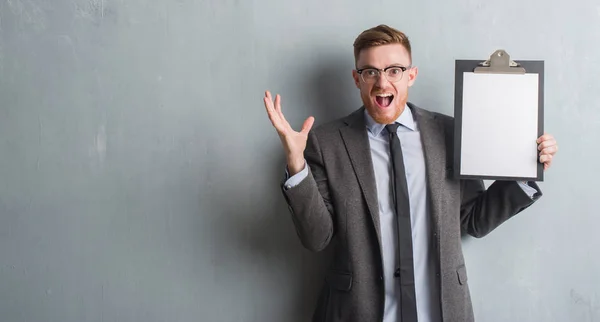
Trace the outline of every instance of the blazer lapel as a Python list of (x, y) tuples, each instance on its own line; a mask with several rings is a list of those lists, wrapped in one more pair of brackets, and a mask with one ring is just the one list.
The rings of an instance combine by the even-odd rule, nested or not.
[(416, 115), (422, 142), (426, 166), (428, 190), (434, 227), (439, 237), (440, 217), (442, 213), (442, 197), (443, 199), (442, 183), (445, 179), (446, 156), (444, 127), (433, 113), (421, 109), (410, 103), (408, 104)]
[(340, 128), (340, 132), (357, 178), (368, 207), (376, 232), (379, 246), (381, 251), (381, 234), (380, 227), (379, 210), (375, 178), (368, 137), (367, 130), (364, 118), (364, 106), (347, 117), (345, 121), (348, 126)]
[[(380, 252), (381, 250), (381, 236), (379, 210), (375, 178), (368, 137), (364, 116), (364, 106), (347, 117), (345, 121), (348, 126), (340, 128), (340, 132), (366, 202), (376, 231)], [(433, 113), (421, 109), (409, 102), (408, 105), (416, 116), (423, 146), (427, 175), (428, 190), (434, 227), (439, 237), (439, 224), (442, 211), (442, 202), (443, 194), (441, 182), (445, 179), (446, 154), (445, 147), (445, 135), (443, 126)]]

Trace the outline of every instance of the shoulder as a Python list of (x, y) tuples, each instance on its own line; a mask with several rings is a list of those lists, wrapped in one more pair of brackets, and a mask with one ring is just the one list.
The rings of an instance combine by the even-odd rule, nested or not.
[(418, 118), (434, 120), (439, 123), (445, 128), (452, 129), (454, 126), (454, 121), (455, 121), (454, 117), (446, 114), (429, 110), (421, 107), (409, 102), (408, 105), (416, 116)]
[(353, 123), (358, 122), (364, 124), (364, 108), (362, 107), (355, 110), (351, 113), (343, 117), (328, 121), (319, 125), (315, 125), (311, 131), (316, 136), (320, 137), (324, 136), (339, 135), (339, 130), (353, 124)]
[(436, 119), (438, 119), (445, 129), (449, 130), (453, 130), (454, 128), (455, 118), (452, 116), (441, 113), (435, 112), (432, 113), (435, 114)]

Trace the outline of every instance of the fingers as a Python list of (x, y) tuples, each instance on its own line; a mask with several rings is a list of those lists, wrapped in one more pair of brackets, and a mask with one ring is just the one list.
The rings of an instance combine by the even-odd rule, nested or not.
[(276, 95), (274, 103), (270, 92), (266, 90), (264, 99), (266, 109), (268, 113), (272, 116), (274, 116), (270, 114), (274, 114), (283, 120), (285, 120), (285, 116), (284, 118), (282, 111), (281, 113), (281, 98), (279, 94)]
[(274, 117), (277, 116), (278, 116), (274, 108), (272, 100), (268, 97), (264, 97), (263, 99), (265, 107), (266, 110), (268, 115), (272, 122), (274, 121)]
[(281, 97), (278, 93), (275, 98), (275, 110), (276, 110), (278, 114), (281, 119), (287, 122), (284, 115), (283, 115), (281, 107)]
[[(287, 121), (282, 111), (281, 102), (281, 97), (278, 93), (273, 101), (270, 91), (265, 91), (265, 96), (263, 99), (266, 111), (267, 111), (269, 118), (274, 126), (280, 134), (288, 133), (292, 131), (291, 127)], [(314, 118), (312, 116), (306, 119), (302, 127), (301, 133), (307, 135), (314, 123)]]
[(310, 116), (312, 117), (307, 118), (304, 123), (302, 127), (301, 133), (305, 135), (307, 135), (314, 123), (314, 117)]
[(279, 112), (281, 112), (281, 98), (279, 94), (277, 94), (275, 98), (275, 110)]
[(544, 171), (551, 167), (553, 157), (558, 152), (558, 146), (556, 141), (552, 135), (546, 133), (539, 137), (537, 141), (538, 145), (538, 150), (540, 151), (539, 156), (539, 161), (544, 164)]
[(292, 131), (291, 127), (285, 118), (281, 110), (281, 97), (277, 94), (274, 102), (270, 92), (266, 90), (263, 100), (270, 120), (273, 125), (277, 131), (280, 135), (284, 135)]
[(536, 141), (537, 144), (538, 142), (538, 149), (541, 150), (552, 145), (556, 145), (556, 141), (554, 137), (551, 134), (545, 133), (543, 135), (539, 137)]
[(270, 116), (273, 111), (274, 113), (274, 108), (273, 103), (270, 92), (268, 91), (266, 91), (265, 96), (263, 99), (265, 107)]
[(544, 170), (547, 170), (551, 165), (553, 157), (552, 155), (545, 155), (547, 154), (540, 156), (539, 160), (541, 161), (539, 162), (544, 164)]
[(556, 147), (556, 149), (558, 149), (556, 140), (553, 138), (549, 138), (551, 139), (542, 140), (544, 141), (539, 142), (538, 146), (538, 150), (542, 150), (549, 147)]
[(541, 155), (539, 159), (541, 163), (551, 163), (553, 158), (553, 156), (548, 154), (543, 154), (545, 155)]
[(277, 111), (273, 103), (272, 97), (270, 92), (266, 90), (265, 96), (263, 99), (266, 111), (271, 122), (278, 132), (282, 132), (283, 130), (283, 123), (280, 115)]
[(557, 145), (553, 145), (546, 148), (543, 148), (539, 154), (540, 156), (545, 154), (554, 155), (558, 151), (558, 147)]
[(545, 132), (543, 135), (538, 138), (536, 142), (539, 144), (540, 143), (544, 141), (550, 140), (555, 138), (552, 135)]
[(551, 167), (552, 161), (554, 156), (558, 150), (558, 146), (556, 141), (554, 137), (548, 133), (544, 133), (543, 135), (539, 137), (536, 141), (538, 144), (538, 150), (540, 151), (539, 156), (539, 162), (543, 163), (544, 171)]
[(541, 154), (539, 158), (540, 163), (543, 163), (544, 165), (544, 170), (546, 170), (551, 167), (553, 156), (553, 154)]

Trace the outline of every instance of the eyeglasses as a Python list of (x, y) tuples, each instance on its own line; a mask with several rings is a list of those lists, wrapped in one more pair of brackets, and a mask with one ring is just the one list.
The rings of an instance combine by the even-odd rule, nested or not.
[(405, 67), (403, 66), (390, 66), (384, 69), (368, 68), (358, 69), (357, 73), (361, 75), (362, 80), (366, 83), (371, 84), (376, 82), (379, 78), (382, 72), (385, 74), (386, 78), (389, 82), (397, 82), (401, 80), (405, 71), (412, 68), (412, 66)]

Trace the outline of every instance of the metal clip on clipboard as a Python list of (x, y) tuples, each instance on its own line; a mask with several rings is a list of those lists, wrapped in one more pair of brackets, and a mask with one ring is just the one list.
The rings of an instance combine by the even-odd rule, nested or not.
[(525, 74), (526, 70), (517, 63), (510, 60), (510, 56), (505, 50), (499, 49), (494, 52), (490, 57), (490, 59), (480, 63), (479, 66), (474, 69), (474, 73), (482, 73), (505, 74)]

